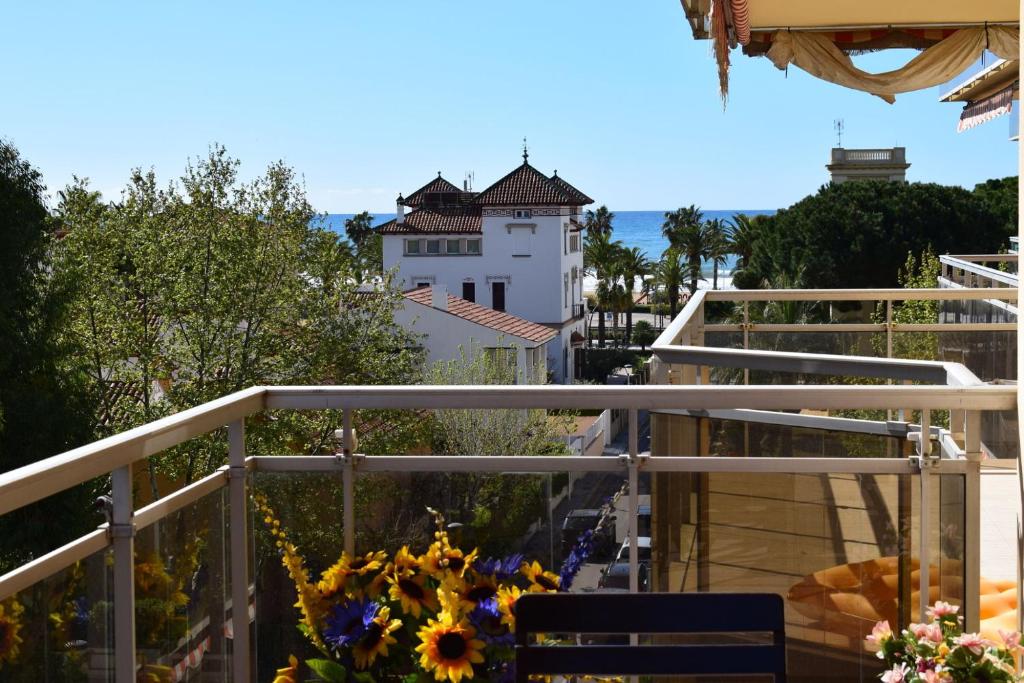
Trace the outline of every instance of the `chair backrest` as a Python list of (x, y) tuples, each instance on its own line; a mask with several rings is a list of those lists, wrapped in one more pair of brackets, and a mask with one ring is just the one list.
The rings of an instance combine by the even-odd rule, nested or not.
[[(647, 593), (625, 594), (577, 593), (524, 594), (516, 603), (516, 679), (525, 683), (530, 675), (559, 674), (589, 674), (603, 676), (638, 675), (773, 675), (776, 682), (785, 682), (786, 673), (784, 621), (784, 603), (777, 594), (707, 593)], [(772, 643), (620, 645), (585, 645), (547, 646), (531, 644), (533, 633), (673, 634), (772, 633)]]

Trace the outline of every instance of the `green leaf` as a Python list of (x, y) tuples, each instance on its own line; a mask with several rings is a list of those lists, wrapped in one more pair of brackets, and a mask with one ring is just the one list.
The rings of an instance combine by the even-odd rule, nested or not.
[(325, 659), (309, 659), (305, 661), (307, 665), (319, 678), (328, 683), (345, 683), (347, 674), (347, 669), (336, 662)]
[(358, 683), (376, 683), (375, 679), (371, 673), (365, 672), (354, 672), (352, 676), (354, 680)]

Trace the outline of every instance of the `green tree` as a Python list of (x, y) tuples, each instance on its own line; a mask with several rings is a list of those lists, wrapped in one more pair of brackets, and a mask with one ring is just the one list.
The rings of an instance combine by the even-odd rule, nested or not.
[(709, 239), (707, 226), (703, 218), (703, 214), (697, 206), (692, 205), (670, 212), (666, 212), (662, 232), (672, 247), (685, 256), (686, 261), (691, 294), (697, 291), (698, 280), (702, 277), (701, 268), (703, 260), (708, 258)]
[(588, 234), (593, 233), (598, 233), (610, 236), (612, 232), (615, 214), (609, 211), (605, 205), (602, 205), (595, 210), (587, 210), (585, 215), (584, 226)]
[[(41, 174), (20, 156), (13, 144), (0, 140), (0, 293), (0, 414), (0, 472), (11, 470), (57, 454), (87, 442), (91, 436), (92, 416), (87, 389), (79, 379), (80, 349), (74, 345), (74, 336), (63, 334), (74, 281), (53, 270), (50, 255), (55, 234), (45, 204), (45, 188)], [(82, 511), (88, 509), (93, 490), (90, 486), (82, 486), (0, 517), (0, 574), (94, 528), (97, 520)]]
[[(63, 192), (58, 217), (71, 228), (59, 249), (58, 269), (83, 283), (71, 320), (71, 330), (90, 352), (89, 375), (104, 408), (106, 430), (119, 432), (164, 414), (180, 411), (246, 387), (259, 384), (406, 383), (419, 373), (414, 341), (393, 322), (392, 314), (400, 295), (386, 278), (373, 297), (358, 292), (356, 266), (340, 238), (317, 222), (293, 171), (278, 162), (250, 183), (238, 180), (239, 162), (215, 146), (207, 157), (189, 165), (179, 183), (160, 190), (152, 173), (134, 172), (121, 202), (104, 206), (82, 181)], [(250, 446), (261, 451), (320, 453), (333, 451), (338, 414), (286, 412), (270, 420), (255, 420), (250, 428)], [(187, 483), (212, 471), (225, 457), (222, 433), (190, 442), (155, 461), (155, 468)]]
[(623, 243), (611, 240), (611, 232), (596, 231), (588, 231), (584, 239), (584, 248), (583, 253), (585, 270), (597, 278), (596, 296), (597, 300), (598, 328), (599, 347), (605, 346), (605, 328), (604, 313), (612, 307), (615, 286), (618, 275), (617, 267)]
[(935, 253), (993, 252), (1004, 243), (1005, 235), (999, 217), (974, 194), (961, 188), (934, 184), (863, 181), (824, 186), (819, 192), (779, 212), (760, 227), (751, 256), (747, 281), (758, 283), (770, 279), (778, 272), (794, 273), (802, 269), (805, 286), (812, 288), (864, 288), (895, 287), (905, 254), (931, 248)]
[(1018, 235), (1018, 197), (1019, 189), (1017, 176), (1012, 176), (999, 179), (991, 179), (974, 186), (973, 194), (985, 204), (993, 214), (1001, 220), (1006, 238)]
[(730, 253), (730, 244), (726, 224), (721, 219), (713, 219), (705, 223), (706, 255), (713, 265), (713, 288), (717, 290), (719, 267), (724, 266)]
[(655, 331), (652, 325), (645, 320), (640, 320), (635, 325), (633, 331), (633, 336), (632, 341), (636, 344), (640, 346), (642, 350), (651, 345), (656, 339)]
[(687, 266), (680, 251), (671, 247), (665, 251), (655, 270), (655, 280), (658, 286), (664, 290), (669, 302), (669, 312), (670, 320), (674, 319), (678, 311), (681, 289), (685, 284), (688, 272)]
[(645, 253), (635, 246), (627, 249), (623, 248), (619, 254), (620, 268), (622, 272), (624, 286), (626, 325), (624, 343), (628, 346), (631, 342), (633, 327), (633, 310), (635, 303), (635, 281), (639, 279), (643, 280), (651, 272), (651, 264)]
[(381, 274), (383, 269), (382, 236), (373, 230), (373, 222), (374, 218), (369, 212), (365, 211), (345, 220), (344, 225), (346, 236), (353, 246), (353, 254), (355, 258), (355, 274), (361, 282)]

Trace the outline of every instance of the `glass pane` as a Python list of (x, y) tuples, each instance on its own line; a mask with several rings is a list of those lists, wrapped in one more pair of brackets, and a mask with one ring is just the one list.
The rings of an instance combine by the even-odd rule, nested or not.
[(230, 613), (229, 564), (226, 560), (230, 545), (225, 524), (223, 502), (227, 491), (222, 489), (206, 496), (189, 506), (139, 531), (136, 537), (135, 586), (136, 600), (135, 604), (137, 660), (144, 674), (176, 680), (230, 681), (229, 617)]
[(102, 550), (0, 603), (0, 680), (16, 683), (37, 683), (43, 681), (113, 681), (113, 615), (112, 556), (110, 550)]

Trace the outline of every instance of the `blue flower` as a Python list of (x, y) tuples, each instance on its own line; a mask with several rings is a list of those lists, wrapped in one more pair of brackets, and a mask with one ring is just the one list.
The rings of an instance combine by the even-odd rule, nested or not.
[(503, 558), (497, 558), (477, 559), (474, 563), (473, 567), (480, 575), (492, 575), (499, 581), (506, 580), (517, 574), (524, 559), (524, 555), (516, 553)]
[(572, 549), (562, 565), (560, 573), (559, 589), (564, 592), (569, 590), (576, 575), (593, 550), (594, 545), (593, 530), (589, 529), (582, 532), (578, 537)]
[(364, 635), (369, 625), (375, 618), (380, 607), (376, 602), (361, 600), (352, 600), (335, 606), (326, 619), (327, 626), (324, 632), (324, 641), (335, 648), (339, 648), (352, 645)]
[(510, 630), (507, 625), (501, 622), (501, 614), (498, 607), (497, 599), (493, 597), (479, 602), (469, 615), (469, 620), (476, 630), (479, 638), (492, 645), (512, 645), (514, 641), (514, 635)]

